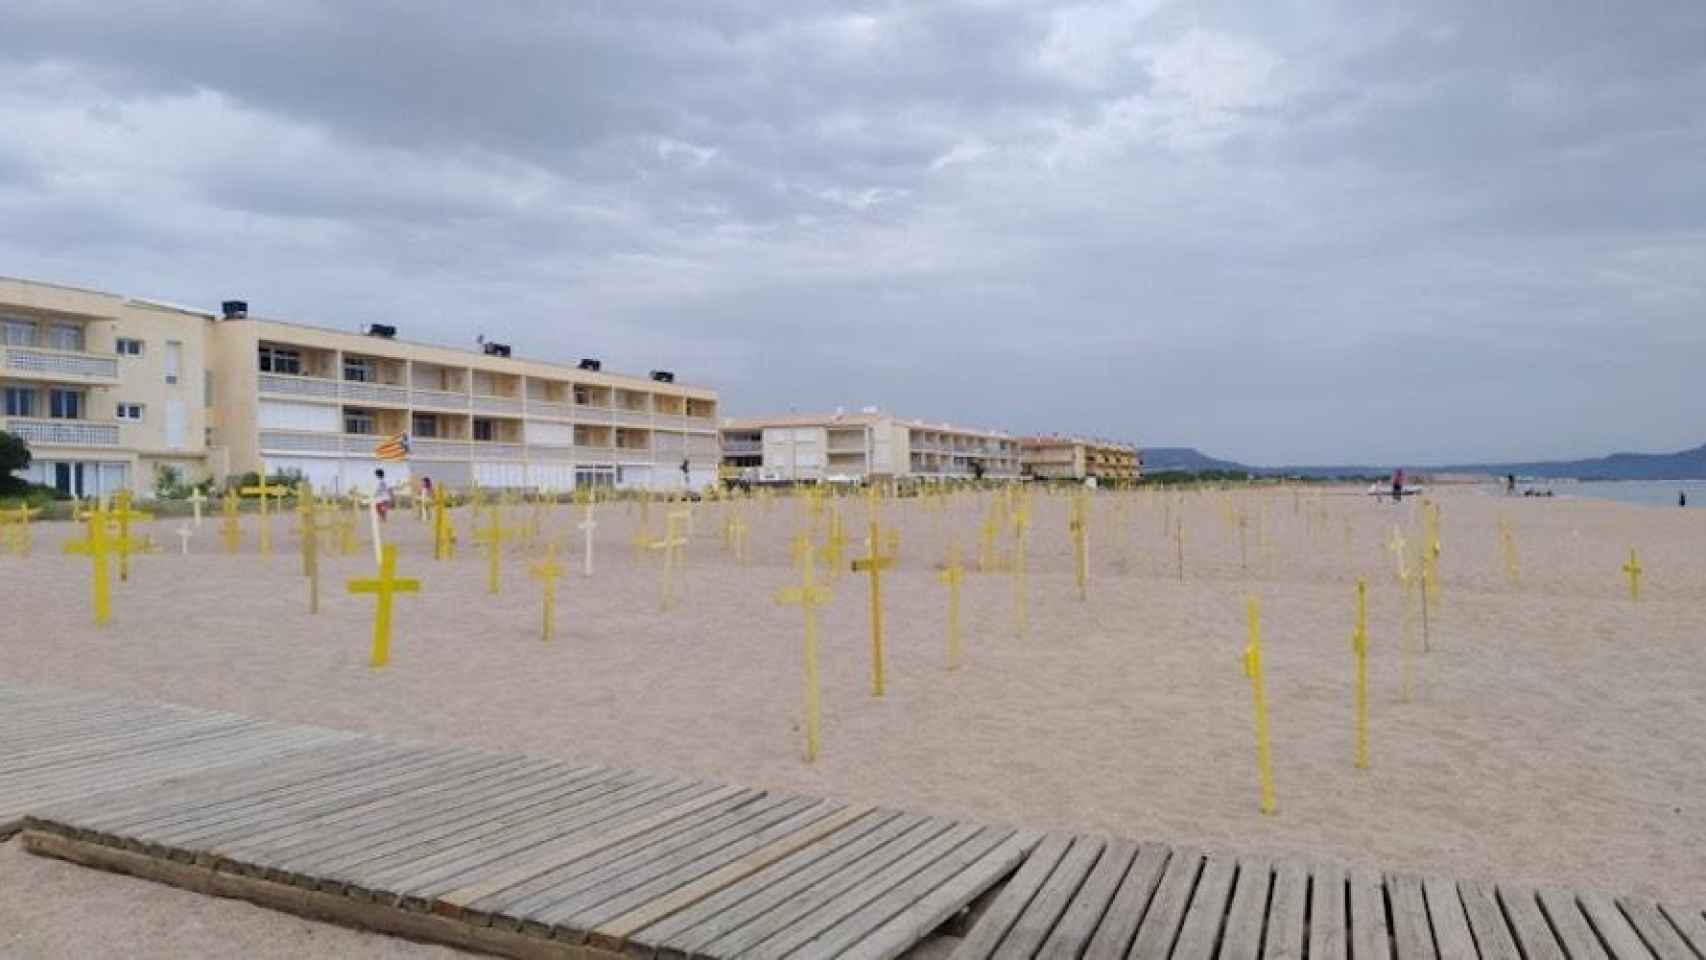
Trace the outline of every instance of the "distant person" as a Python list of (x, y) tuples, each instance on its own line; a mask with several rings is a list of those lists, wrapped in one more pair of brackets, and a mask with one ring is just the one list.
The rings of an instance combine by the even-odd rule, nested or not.
[(386, 520), (392, 503), (392, 495), (391, 490), (385, 479), (385, 473), (383, 468), (375, 469), (375, 481), (374, 504), (380, 520)]
[(1687, 507), (1687, 500), (1686, 491), (1679, 491), (1678, 502), (1679, 507)]
[(1394, 470), (1392, 481), (1392, 495), (1395, 503), (1400, 503), (1403, 494), (1404, 478), (1404, 472), (1401, 467)]
[(1515, 493), (1516, 485), (1516, 478), (1514, 474), (1508, 474), (1506, 478), (1506, 491), (1507, 495), (1511, 495)]

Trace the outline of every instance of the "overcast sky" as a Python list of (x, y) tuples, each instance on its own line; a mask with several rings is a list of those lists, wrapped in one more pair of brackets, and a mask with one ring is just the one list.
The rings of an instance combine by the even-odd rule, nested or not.
[(391, 321), (412, 338), (471, 345), (479, 332), (549, 360), (596, 356), (622, 372), (662, 367), (720, 390), (730, 415), (875, 404), (908, 415), (1024, 431), (1079, 431), (1269, 463), (1530, 458), (1689, 447), (1706, 440), (1706, 3), (1580, 0), (1105, 3), (543, 0), (539, 3), (9, 0), (0, 5), (0, 272), (203, 306), (245, 297), (258, 315), (340, 327)]

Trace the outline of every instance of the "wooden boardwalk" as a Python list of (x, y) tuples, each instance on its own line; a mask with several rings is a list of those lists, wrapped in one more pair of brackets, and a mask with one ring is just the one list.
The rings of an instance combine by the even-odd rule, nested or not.
[(169, 706), (0, 683), (0, 833), (22, 828), (30, 851), (337, 922), (516, 957), (895, 958), (956, 919), (969, 924), (956, 958), (1308, 958), (1312, 960), (1553, 960), (1706, 960), (1706, 916), (1699, 910), (1637, 898), (1380, 873), (1321, 864), (1256, 859), (1095, 837), (1033, 833), (664, 775), (405, 742)]

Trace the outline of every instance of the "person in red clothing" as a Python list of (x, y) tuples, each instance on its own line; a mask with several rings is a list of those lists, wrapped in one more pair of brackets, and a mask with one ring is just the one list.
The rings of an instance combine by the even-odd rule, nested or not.
[(1401, 502), (1404, 482), (1404, 472), (1402, 467), (1395, 469), (1392, 479), (1392, 490), (1393, 498), (1395, 503)]

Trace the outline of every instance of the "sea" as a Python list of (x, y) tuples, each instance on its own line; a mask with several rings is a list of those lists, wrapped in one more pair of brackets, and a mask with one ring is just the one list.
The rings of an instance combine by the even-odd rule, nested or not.
[(1679, 492), (1686, 493), (1688, 508), (1706, 508), (1706, 480), (1654, 481), (1574, 481), (1533, 479), (1525, 481), (1519, 479), (1518, 490), (1531, 489), (1538, 491), (1552, 490), (1554, 495), (1609, 500), (1627, 503), (1676, 508)]

